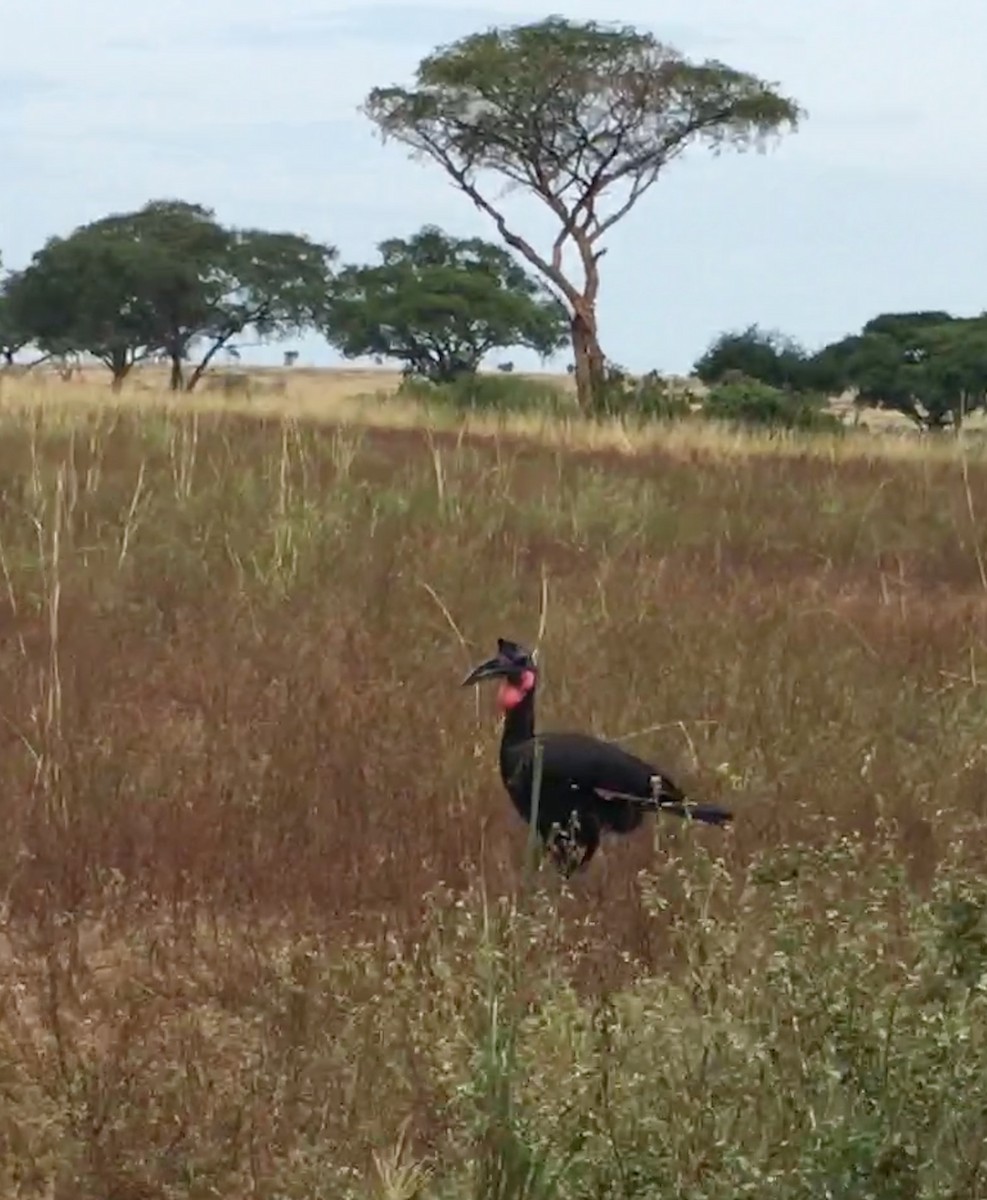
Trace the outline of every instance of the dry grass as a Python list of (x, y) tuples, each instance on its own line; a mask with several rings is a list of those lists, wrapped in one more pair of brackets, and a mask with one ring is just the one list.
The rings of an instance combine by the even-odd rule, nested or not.
[[(15, 412), (46, 410), (91, 412), (109, 409), (151, 411), (157, 413), (219, 413), (293, 419), (368, 429), (434, 429), (500, 439), (511, 438), (569, 450), (612, 451), (631, 457), (652, 455), (743, 457), (758, 454), (836, 458), (958, 461), (960, 454), (985, 456), (984, 416), (970, 417), (963, 445), (951, 437), (921, 438), (905, 416), (867, 408), (855, 414), (844, 399), (834, 399), (830, 407), (847, 423), (851, 435), (838, 438), (777, 432), (736, 432), (706, 421), (678, 422), (669, 426), (646, 425), (620, 420), (585, 421), (574, 410), (571, 419), (533, 413), (472, 413), (465, 415), (434, 409), (424, 412), (420, 404), (396, 395), (401, 375), (385, 369), (247, 369), (209, 374), (192, 396), (168, 392), (166, 371), (150, 367), (135, 370), (119, 394), (109, 392), (105, 371), (90, 367), (64, 383), (55, 372), (36, 371), (26, 376), (0, 378), (0, 409)], [(570, 376), (537, 373), (514, 377), (541, 381), (574, 398), (574, 386)]]
[[(780, 453), (595, 442), (579, 426), (529, 441), (499, 431), (360, 427), (327, 404), (323, 423), (208, 412), (95, 408), (45, 396), (33, 408), (7, 389), (0, 441), (0, 597), (2, 697), (0, 1077), (0, 1193), (13, 1198), (264, 1197), (514, 1198), (973, 1197), (986, 1195), (987, 1063), (984, 684), (987, 593), (979, 565), (987, 467), (937, 454), (853, 453), (792, 442)], [(543, 574), (549, 582), (541, 718), (624, 737), (739, 814), (732, 833), (664, 824), (606, 852), (567, 887), (546, 871), (529, 894), (519, 873), (524, 837), (497, 780), (494, 714), (456, 684), (497, 635), (534, 639)]]

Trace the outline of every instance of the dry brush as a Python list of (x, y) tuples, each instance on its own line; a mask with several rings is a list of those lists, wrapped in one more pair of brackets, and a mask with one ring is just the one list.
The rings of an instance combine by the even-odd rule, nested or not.
[[(623, 453), (425, 430), (374, 430), (232, 415), (59, 409), (6, 415), (0, 440), (2, 585), (1, 821), (0, 1180), (8, 1196), (523, 1197), (737, 1196), (980, 1195), (987, 1068), (983, 911), (985, 593), (978, 514), (987, 512), (987, 471), (936, 459), (781, 453)], [(542, 721), (584, 727), (652, 752), (701, 794), (737, 810), (731, 835), (662, 824), (617, 847), (568, 887), (544, 873), (532, 894), (521, 885), (525, 836), (500, 792), (494, 714), (455, 686), (476, 653), (499, 635), (534, 640), (544, 577), (548, 582)]]

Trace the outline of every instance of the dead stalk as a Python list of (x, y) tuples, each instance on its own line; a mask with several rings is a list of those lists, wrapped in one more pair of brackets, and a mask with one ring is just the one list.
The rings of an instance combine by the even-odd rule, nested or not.
[(49, 540), (46, 546), (44, 522), (39, 516), (34, 521), (38, 537), (46, 601), (48, 644), (47, 670), (42, 683), (42, 706), (38, 715), (41, 725), (39, 743), (41, 747), (40, 772), (48, 819), (59, 828), (65, 829), (67, 818), (61, 786), (60, 749), (63, 733), (63, 702), (60, 659), (60, 624), (62, 577), (62, 540), (65, 512), (66, 469), (64, 463), (57, 471)]
[[(5, 548), (1, 539), (0, 542), (0, 567), (3, 573), (5, 586), (12, 614), (16, 619), (18, 615), (18, 606), (11, 576)], [(22, 657), (27, 658), (27, 651), (22, 631), (18, 629), (16, 637)]]
[(189, 420), (181, 420), (178, 427), (169, 444), (169, 451), (172, 467), (172, 472), (177, 498), (188, 499), (191, 491), (197, 455), (198, 435), (198, 413), (194, 411)]
[(440, 510), (444, 508), (445, 502), (445, 483), (444, 472), (440, 449), (434, 443), (429, 429), (428, 437), (436, 485), (438, 503)]
[[(445, 603), (430, 584), (425, 581), (420, 581), (421, 586), (430, 596), (438, 607), (463, 648), (468, 661), (471, 652), (469, 644)], [(476, 717), (479, 721), (479, 689), (474, 689), (475, 697)]]
[(287, 421), (283, 421), (281, 428), (281, 448), (279, 468), (278, 512), (282, 520), (286, 518), (290, 505), (290, 464), (289, 425)]
[(122, 569), (128, 550), (132, 536), (136, 529), (137, 523), (137, 511), (141, 496), (145, 474), (146, 460), (142, 459), (124, 527), (118, 559), (118, 569)]
[(987, 593), (987, 568), (981, 548), (975, 508), (969, 476), (968, 458), (965, 440), (961, 435), (960, 454), (960, 459), (967, 511), (969, 517), (975, 557), (978, 569), (982, 590)]
[(533, 655), (537, 663), (542, 640), (546, 632), (548, 608), (548, 579), (546, 569), (543, 562), (541, 569), (541, 587), (540, 602), (539, 625)]

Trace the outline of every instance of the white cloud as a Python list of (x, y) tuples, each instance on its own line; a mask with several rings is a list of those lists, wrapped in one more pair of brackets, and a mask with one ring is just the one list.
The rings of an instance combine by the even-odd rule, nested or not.
[[(213, 121), (244, 126), (310, 116), (359, 120), (354, 110), (374, 83), (409, 78), (426, 44), (416, 32), (414, 4), (400, 1), (370, 8), (377, 30), (361, 26), (358, 5), (327, 2), (316, 7), (302, 0), (289, 0), (275, 9), (256, 0), (173, 1), (167, 12), (121, 0), (96, 0), (82, 7), (63, 0), (36, 0), (19, 15), (19, 66), (49, 78), (59, 91), (29, 95), (21, 111), (0, 120), (8, 135), (42, 129), (50, 136), (93, 136), (130, 127), (150, 138), (195, 126), (190, 135), (202, 136)], [(916, 133), (927, 141), (922, 150), (964, 168), (966, 140), (979, 123), (980, 57), (987, 38), (987, 9), (971, 1), (895, 4), (888, 0), (831, 0), (814, 6), (769, 0), (665, 0), (660, 16), (669, 28), (708, 30), (726, 43), (716, 49), (727, 60), (777, 79), (810, 108), (810, 119), (791, 153), (858, 158), (862, 149), (910, 165), (916, 161), (913, 132), (899, 117), (920, 110)], [(623, 5), (613, 18), (639, 23), (655, 22), (655, 5), (638, 0)], [(441, 0), (427, 8), (432, 15), (447, 11), (458, 28), (468, 27), (471, 4)], [(496, 16), (502, 20), (532, 19), (528, 0), (496, 0)], [(575, 19), (600, 16), (599, 0), (572, 0), (554, 6)], [(387, 30), (407, 22), (406, 37), (399, 43)], [(891, 115), (876, 133), (868, 113)], [(703, 53), (701, 44), (682, 48)]]

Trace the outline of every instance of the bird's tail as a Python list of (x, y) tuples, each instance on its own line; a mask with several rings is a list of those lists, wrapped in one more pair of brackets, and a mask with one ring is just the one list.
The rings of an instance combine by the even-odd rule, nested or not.
[(594, 789), (603, 800), (619, 800), (649, 811), (669, 812), (679, 817), (717, 826), (723, 826), (733, 821), (734, 817), (732, 812), (713, 804), (692, 802), (686, 799), (677, 788), (669, 796), (667, 787), (657, 775), (652, 781), (653, 794), (646, 798), (640, 795), (599, 788)]
[(655, 806), (659, 811), (671, 813), (682, 818), (718, 826), (729, 824), (733, 819), (733, 813), (716, 805), (693, 803), (685, 801), (658, 799)]

